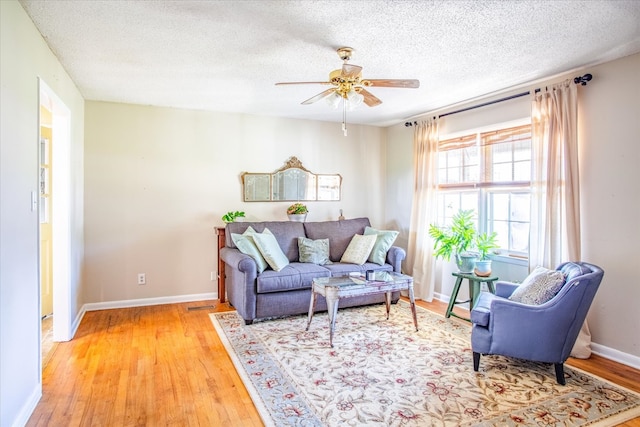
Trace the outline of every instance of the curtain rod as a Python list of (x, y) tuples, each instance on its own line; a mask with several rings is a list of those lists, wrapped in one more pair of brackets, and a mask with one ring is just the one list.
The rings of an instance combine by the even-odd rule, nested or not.
[[(442, 114), (436, 117), (439, 118), (483, 107), (517, 98), (528, 95), (532, 92), (530, 91), (523, 92), (513, 95), (495, 100), (472, 106), (450, 112)], [(575, 77), (574, 80), (574, 84), (580, 84), (585, 87), (589, 81), (594, 77), (590, 74), (584, 74), (586, 75)], [(416, 120), (412, 122), (405, 122), (405, 127), (410, 127), (418, 124)], [(538, 88), (533, 92), (537, 93), (542, 89)]]

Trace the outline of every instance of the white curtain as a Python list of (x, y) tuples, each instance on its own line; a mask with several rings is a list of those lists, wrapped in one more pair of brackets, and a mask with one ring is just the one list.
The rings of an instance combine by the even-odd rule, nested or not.
[[(554, 269), (564, 261), (581, 261), (580, 220), (580, 202), (577, 125), (577, 87), (569, 80), (560, 83), (534, 94), (532, 109), (532, 179), (530, 249), (529, 267), (531, 271), (538, 266)], [(586, 358), (590, 356), (590, 334), (585, 321), (571, 356)]]
[(406, 265), (408, 272), (414, 279), (414, 290), (416, 298), (432, 301), (434, 292), (435, 264), (432, 243), (428, 235), (429, 224), (435, 222), (436, 218), (437, 172), (438, 150), (438, 119), (422, 121), (415, 126), (414, 135), (414, 192), (410, 224)]

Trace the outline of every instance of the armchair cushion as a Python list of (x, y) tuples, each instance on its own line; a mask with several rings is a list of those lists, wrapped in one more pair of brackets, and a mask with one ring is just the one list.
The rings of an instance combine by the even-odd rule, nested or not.
[(559, 291), (565, 282), (565, 275), (560, 271), (547, 269), (543, 267), (537, 267), (510, 296), (509, 299), (516, 302), (533, 305), (540, 305), (552, 299)]

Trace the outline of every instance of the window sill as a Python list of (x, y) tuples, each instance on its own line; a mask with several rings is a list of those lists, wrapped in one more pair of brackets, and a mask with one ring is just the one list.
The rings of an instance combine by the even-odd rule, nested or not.
[(495, 254), (491, 257), (494, 261), (498, 262), (515, 265), (528, 267), (529, 261), (528, 263), (528, 258), (516, 257), (503, 254)]

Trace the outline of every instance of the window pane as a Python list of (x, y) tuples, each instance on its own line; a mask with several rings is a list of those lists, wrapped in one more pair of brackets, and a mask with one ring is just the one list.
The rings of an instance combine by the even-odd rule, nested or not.
[(453, 216), (460, 208), (460, 202), (458, 193), (449, 193), (445, 194), (444, 201), (444, 213), (443, 224), (449, 224)]
[(511, 162), (506, 164), (493, 164), (493, 171), (492, 182), (505, 182), (512, 181), (512, 166)]
[(509, 194), (493, 193), (489, 194), (490, 199), (489, 210), (489, 217), (495, 221), (507, 221), (509, 218)]
[(441, 183), (447, 183), (447, 170), (445, 169), (439, 169), (438, 172), (438, 182)]
[(519, 252), (523, 252), (528, 253), (529, 247), (529, 223), (511, 223), (511, 235), (510, 250)]
[(466, 210), (473, 210), (477, 212), (478, 208), (478, 192), (465, 192), (461, 194), (461, 209)]
[(497, 233), (497, 237), (496, 241), (498, 242), (499, 247), (503, 249), (508, 250), (510, 246), (509, 243), (509, 226), (507, 222), (503, 221), (493, 221), (490, 225), (489, 231), (492, 232), (492, 231)]
[(502, 143), (504, 144), (496, 144), (491, 146), (492, 158), (492, 162), (497, 163), (511, 162), (512, 158), (511, 145)]
[(521, 222), (530, 222), (530, 194), (526, 193), (516, 193), (511, 195), (511, 220)]
[(514, 163), (514, 181), (530, 181), (531, 173), (531, 161), (522, 161), (520, 162)]
[(513, 147), (514, 155), (514, 161), (531, 160), (531, 140), (526, 141), (519, 141), (515, 143)]
[(479, 169), (477, 165), (473, 166), (469, 166), (464, 168), (464, 173), (463, 182), (478, 182), (479, 173)]
[(461, 150), (453, 150), (445, 152), (447, 153), (447, 165), (448, 167), (461, 166), (462, 160), (462, 154)]

